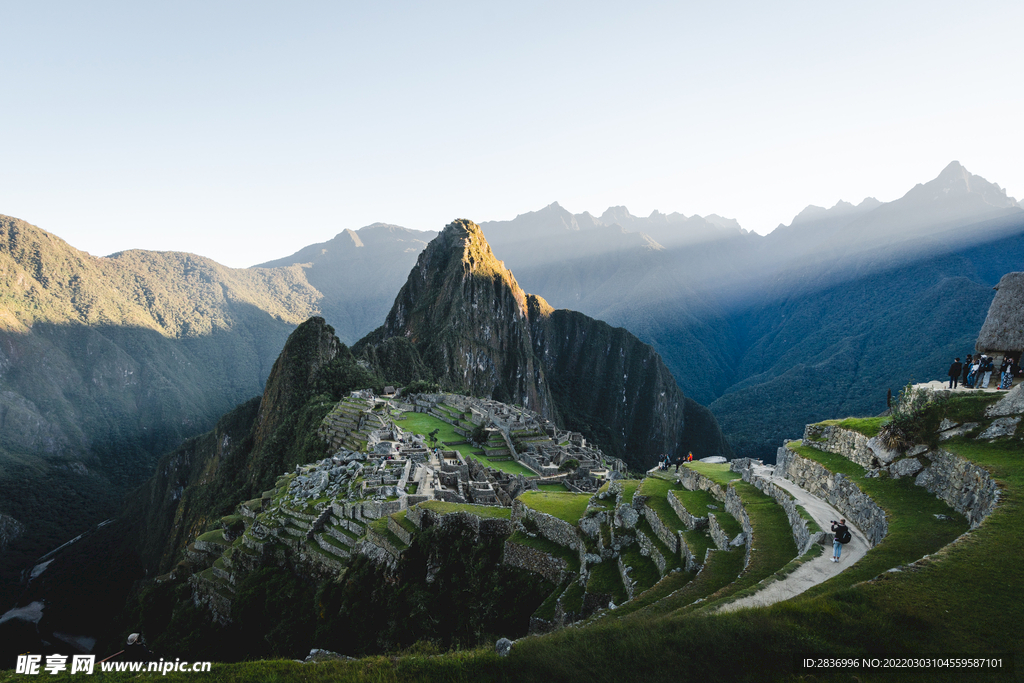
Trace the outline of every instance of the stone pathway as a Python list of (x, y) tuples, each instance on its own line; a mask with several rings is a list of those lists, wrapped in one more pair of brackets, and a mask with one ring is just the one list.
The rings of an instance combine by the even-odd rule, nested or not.
[[(728, 612), (744, 608), (767, 606), (794, 597), (837, 574), (863, 557), (870, 547), (863, 534), (853, 524), (848, 524), (853, 537), (850, 543), (844, 545), (841, 562), (835, 563), (831, 562), (832, 552), (830, 544), (822, 555), (802, 565), (795, 571), (780, 581), (772, 582), (755, 593), (723, 606), (719, 611)], [(796, 500), (809, 513), (822, 529), (827, 531), (831, 529), (831, 520), (838, 520), (843, 516), (827, 503), (786, 479), (771, 476), (772, 466), (755, 471), (790, 493)]]

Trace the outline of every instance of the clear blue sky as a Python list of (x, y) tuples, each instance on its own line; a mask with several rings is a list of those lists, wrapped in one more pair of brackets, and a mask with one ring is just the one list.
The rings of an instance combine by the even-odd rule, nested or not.
[(379, 221), (436, 230), (452, 219), (505, 220), (555, 201), (575, 212), (623, 204), (639, 216), (655, 210), (733, 216), (746, 228), (765, 233), (811, 204), (896, 198), (955, 159), (1020, 199), (1024, 193), (1024, 43), (1022, 2), (881, 2), (499, 3), (0, 2), (4, 38), (0, 62), (0, 212), (27, 220), (96, 255), (132, 248), (193, 251), (237, 267), (279, 257), (344, 230)]

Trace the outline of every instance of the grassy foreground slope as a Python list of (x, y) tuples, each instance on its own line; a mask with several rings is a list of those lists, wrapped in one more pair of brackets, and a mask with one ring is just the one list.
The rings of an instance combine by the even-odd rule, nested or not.
[[(1000, 505), (978, 529), (956, 538), (966, 525), (961, 520), (925, 522), (936, 514), (955, 515), (905, 480), (867, 479), (848, 472), (890, 515), (890, 534), (853, 567), (795, 599), (769, 607), (711, 615), (699, 605), (662, 600), (668, 610), (640, 610), (623, 619), (602, 619), (582, 628), (568, 628), (547, 636), (523, 638), (508, 657), (500, 660), (490, 648), (441, 654), (413, 651), (353, 661), (306, 665), (284, 662), (255, 662), (214, 666), (215, 680), (533, 681), (834, 680), (1021, 680), (1009, 667), (1024, 664), (1024, 650), (1018, 626), (1024, 622), (1024, 603), (1018, 597), (1024, 582), (1024, 535), (1019, 531), (1024, 520), (1024, 446), (1020, 437), (983, 442), (962, 438), (943, 443), (943, 447), (985, 467), (1001, 485)], [(945, 656), (1002, 657), (1002, 670), (923, 669), (818, 671), (811, 677), (794, 670), (794, 656), (816, 654), (835, 656)], [(801, 453), (838, 469), (844, 462), (828, 462), (830, 456), (801, 446)], [(973, 400), (967, 397), (953, 407), (962, 417)], [(900, 519), (916, 517), (917, 528), (902, 528)], [(169, 674), (166, 680), (186, 680), (196, 674)], [(137, 675), (120, 674), (108, 680), (137, 680)], [(19, 680), (13, 673), (0, 674), (0, 681)], [(985, 402), (973, 403), (979, 418)], [(925, 559), (906, 565), (924, 553)], [(941, 404), (929, 410), (943, 411)]]

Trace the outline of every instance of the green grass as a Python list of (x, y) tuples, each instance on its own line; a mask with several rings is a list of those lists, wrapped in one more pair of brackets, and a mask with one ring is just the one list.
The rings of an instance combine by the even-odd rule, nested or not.
[[(792, 536), (792, 530), (785, 512), (771, 497), (765, 494), (749, 483), (739, 481), (734, 483), (736, 491), (742, 501), (753, 531), (753, 543), (750, 562), (743, 576), (735, 582), (717, 593), (713, 598), (721, 598), (754, 585), (776, 573), (797, 557), (798, 550)], [(738, 547), (736, 552), (743, 552)]]
[(715, 546), (708, 529), (692, 530), (683, 531), (683, 538), (695, 560), (699, 564), (703, 562), (707, 549)]
[[(701, 490), (690, 491), (681, 488), (672, 490), (672, 493), (688, 512), (695, 517), (706, 517), (709, 512), (716, 512), (724, 509), (723, 503), (717, 499), (707, 491)], [(708, 507), (709, 505), (717, 507), (719, 510), (713, 510)]]
[(581, 612), (585, 593), (585, 587), (576, 580), (573, 580), (568, 587), (562, 597), (563, 611), (577, 614)]
[(574, 573), (579, 571), (580, 567), (579, 556), (577, 552), (554, 542), (540, 535), (533, 537), (528, 536), (521, 531), (517, 531), (507, 540), (540, 551), (565, 560), (568, 566), (568, 570)]
[(613, 602), (617, 605), (624, 603), (627, 599), (627, 595), (619, 573), (617, 563), (610, 559), (590, 567), (590, 576), (587, 586), (587, 593), (610, 595)]
[(638, 546), (634, 545), (630, 547), (621, 554), (621, 559), (626, 566), (632, 567), (632, 571), (628, 574), (635, 583), (634, 592), (636, 596), (654, 586), (662, 578), (653, 560), (641, 554)]
[(730, 482), (735, 480), (741, 478), (741, 474), (730, 471), (728, 463), (713, 464), (698, 462), (685, 463), (685, 466), (705, 476), (724, 487)]
[(226, 546), (231, 545), (224, 537), (223, 529), (215, 529), (215, 530), (207, 532), (199, 536), (196, 540), (197, 541), (211, 542)]
[(552, 515), (570, 524), (574, 525), (581, 519), (587, 508), (591, 494), (566, 492), (562, 493), (537, 491), (528, 491), (521, 494), (518, 498), (523, 504), (532, 509)]
[(555, 588), (545, 600), (537, 609), (532, 616), (549, 621), (554, 618), (558, 599), (568, 586), (568, 582), (564, 581), (555, 587)]
[(482, 518), (492, 518), (511, 519), (511, 508), (492, 506), (454, 503), (434, 500), (430, 500), (417, 504), (423, 508), (439, 514), (446, 514), (454, 512), (466, 512)]
[(402, 551), (410, 547), (391, 530), (387, 527), (387, 517), (383, 517), (370, 523), (368, 526), (390, 542), (397, 550)]
[(686, 530), (686, 526), (671, 507), (667, 499), (668, 492), (673, 489), (680, 488), (678, 483), (656, 478), (646, 478), (639, 490), (641, 495), (648, 496), (645, 504), (656, 513), (661, 522), (671, 531)]
[[(439, 441), (448, 443), (462, 441), (466, 441), (468, 437), (463, 437), (455, 432), (453, 426), (434, 416), (426, 413), (405, 413), (402, 419), (395, 420), (396, 426), (412, 433), (425, 436), (435, 429), (439, 430), (437, 437)], [(474, 459), (489, 467), (512, 474), (521, 474), (525, 476), (534, 476), (538, 474), (516, 461), (491, 461), (486, 458), (475, 454), (475, 449), (469, 444), (463, 444), (452, 446), (445, 446), (449, 450), (456, 450), (468, 459)]]
[(392, 514), (391, 516), (403, 529), (410, 533), (416, 533), (417, 528), (407, 517), (408, 510), (403, 510)]
[[(324, 533), (319, 536), (324, 542), (337, 548), (349, 554), (353, 553), (353, 548), (342, 543), (327, 533)], [(315, 545), (316, 541), (310, 541), (310, 545)], [(335, 558), (339, 560), (342, 558)]]
[(650, 540), (664, 558), (666, 562), (666, 570), (670, 570), (683, 564), (680, 553), (673, 553), (669, 547), (656, 535), (646, 518), (642, 518), (637, 525), (637, 530), (643, 532)]
[(868, 437), (873, 437), (878, 435), (883, 424), (889, 421), (890, 417), (870, 417), (866, 418), (846, 418), (841, 420), (837, 419), (823, 421), (818, 424), (835, 426), (860, 433)]
[(625, 505), (629, 505), (633, 502), (633, 497), (640, 484), (640, 480), (622, 480), (623, 491), (621, 500), (621, 504)]
[(678, 572), (671, 572), (659, 581), (651, 588), (641, 594), (635, 594), (635, 598), (614, 611), (604, 613), (598, 618), (614, 618), (619, 619), (656, 603), (684, 587), (694, 578), (694, 574), (683, 571)]
[(796, 509), (798, 513), (807, 523), (808, 530), (813, 534), (822, 530), (820, 526), (801, 504), (796, 504)]
[(630, 616), (633, 619), (646, 621), (650, 617), (672, 614), (690, 607), (695, 601), (704, 599), (736, 580), (743, 567), (744, 555), (740, 550), (735, 549), (728, 551), (714, 551), (704, 569), (693, 579), (663, 599), (652, 603)]
[(567, 490), (563, 484), (559, 483), (553, 484), (538, 484), (538, 488), (540, 491), (551, 492), (566, 492)]
[[(799, 455), (818, 462), (831, 471), (845, 474), (867, 495), (887, 513), (889, 530), (887, 536), (860, 561), (828, 581), (810, 590), (810, 594), (818, 594), (870, 579), (891, 568), (914, 561), (927, 554), (934, 552), (968, 529), (966, 520), (923, 488), (915, 486), (911, 477), (896, 479), (863, 477), (864, 468), (838, 455), (801, 445), (792, 447)], [(950, 516), (949, 520), (935, 519), (936, 514)]]

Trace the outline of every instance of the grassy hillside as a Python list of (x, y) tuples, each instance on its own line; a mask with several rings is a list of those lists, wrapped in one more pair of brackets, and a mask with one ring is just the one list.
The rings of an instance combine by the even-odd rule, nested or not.
[[(490, 647), (438, 654), (420, 645), (391, 655), (307, 666), (276, 661), (215, 666), (217, 680), (241, 680), (514, 681), (580, 681), (633, 680), (640, 671), (644, 680), (811, 680), (795, 669), (795, 655), (821, 654), (863, 657), (964, 655), (1001, 658), (1005, 667), (1024, 656), (1017, 627), (1024, 618), (1024, 604), (1016, 596), (1024, 581), (1024, 570), (1017, 559), (1024, 551), (1024, 539), (1018, 531), (1024, 521), (1024, 470), (1021, 466), (1024, 441), (1019, 436), (986, 442), (961, 436), (942, 443), (946, 449), (987, 469), (1000, 485), (999, 507), (976, 529), (964, 535), (966, 521), (908, 479), (864, 478), (862, 469), (846, 460), (799, 444), (799, 452), (831, 470), (848, 474), (885, 511), (890, 520), (890, 534), (858, 563), (798, 597), (772, 606), (714, 614), (715, 600), (726, 594), (710, 582), (719, 574), (709, 568), (691, 582), (682, 574), (672, 574), (640, 600), (648, 606), (616, 615), (614, 610), (585, 626), (518, 640), (507, 658), (499, 658)], [(995, 671), (942, 669), (885, 671), (860, 669), (813, 672), (814, 680), (858, 681), (1017, 680), (1018, 674), (1005, 669)], [(932, 405), (923, 424), (932, 425), (947, 413), (980, 421), (990, 397), (968, 397)], [(785, 524), (757, 511), (755, 498), (747, 502), (755, 528), (779, 528)], [(652, 484), (644, 488), (648, 494), (666, 486)], [(713, 599), (694, 603), (695, 598), (713, 594)], [(13, 674), (4, 674), (0, 680), (14, 680)]]

